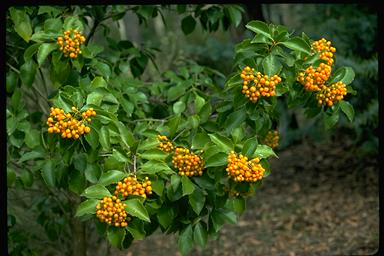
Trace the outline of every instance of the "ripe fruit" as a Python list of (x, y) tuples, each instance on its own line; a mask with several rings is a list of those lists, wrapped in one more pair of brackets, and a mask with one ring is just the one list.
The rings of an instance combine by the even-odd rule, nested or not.
[(120, 227), (118, 226), (124, 227), (128, 225), (128, 221), (130, 221), (130, 216), (129, 218), (125, 209), (126, 204), (122, 203), (120, 199), (119, 199), (115, 196), (111, 196), (113, 197), (104, 197), (96, 206), (96, 217), (101, 221), (113, 226)]
[(323, 38), (319, 40), (312, 43), (312, 49), (315, 51), (320, 53), (320, 59), (325, 60), (328, 65), (332, 66), (334, 63), (334, 58), (333, 60), (334, 54), (332, 53), (336, 52), (336, 48), (331, 46), (331, 42), (326, 40), (326, 39)]
[(319, 91), (324, 83), (327, 81), (330, 75), (331, 71), (331, 66), (323, 63), (320, 63), (320, 64), (316, 69), (312, 66), (308, 67), (305, 71), (306, 72), (300, 72), (297, 78), (297, 81), (304, 86), (306, 90), (311, 91)]
[(72, 138), (76, 140), (79, 139), (80, 135), (91, 132), (91, 127), (85, 125), (89, 122), (89, 116), (96, 116), (96, 111), (91, 108), (82, 113), (78, 111), (76, 107), (72, 107), (72, 113), (65, 113), (63, 109), (51, 107), (50, 115), (47, 119), (48, 131), (50, 133), (60, 133), (62, 138)]
[(163, 151), (168, 153), (173, 151), (175, 149), (175, 145), (167, 138), (167, 136), (158, 135), (157, 138), (160, 143), (158, 147), (159, 147), (159, 149)]
[(205, 165), (204, 161), (200, 156), (190, 152), (190, 150), (185, 148), (176, 148), (172, 161), (174, 167), (179, 170), (178, 174), (182, 176), (185, 175), (190, 177), (191, 176), (201, 176), (203, 173), (204, 165)]
[(247, 157), (240, 154), (238, 155), (232, 150), (228, 156), (228, 164), (226, 169), (228, 176), (237, 182), (244, 182), (242, 181), (251, 182), (255, 182), (262, 179), (264, 174), (265, 170), (259, 163), (260, 159), (259, 158), (255, 158), (249, 161)]
[(80, 46), (85, 43), (86, 39), (85, 38), (81, 33), (76, 30), (68, 30), (64, 32), (64, 37), (60, 36), (57, 39), (57, 43), (60, 47), (60, 49), (64, 54), (65, 58), (69, 56), (72, 60), (73, 59), (77, 58), (78, 54), (81, 54)]
[(316, 99), (318, 100), (318, 104), (321, 105), (325, 105), (329, 107), (333, 106), (334, 102), (341, 101), (347, 93), (347, 89), (345, 84), (343, 82), (339, 81), (329, 86), (323, 85), (321, 90), (316, 94)]
[(242, 93), (254, 103), (261, 97), (271, 97), (276, 95), (275, 89), (277, 84), (281, 82), (282, 79), (279, 76), (275, 75), (269, 78), (268, 75), (263, 75), (259, 72), (255, 73), (255, 69), (248, 66), (246, 66), (242, 71), (240, 76), (243, 80)]
[(270, 130), (262, 141), (261, 139), (262, 144), (264, 144), (272, 148), (273, 149), (277, 148), (279, 143), (279, 134), (277, 130), (271, 130), (271, 132)]
[(145, 198), (150, 195), (152, 194), (152, 189), (151, 182), (148, 177), (145, 177), (145, 180), (142, 182), (137, 181), (137, 178), (133, 176), (129, 176), (131, 177), (127, 177), (123, 180), (118, 182), (114, 194), (117, 195), (122, 195), (122, 197), (125, 197), (129, 195), (136, 195), (141, 196)]

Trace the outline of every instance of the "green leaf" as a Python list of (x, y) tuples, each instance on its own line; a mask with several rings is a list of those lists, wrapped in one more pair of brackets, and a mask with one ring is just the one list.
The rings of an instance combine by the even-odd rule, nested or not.
[(213, 227), (216, 233), (219, 230), (222, 225), (226, 223), (230, 223), (235, 224), (237, 221), (236, 215), (234, 212), (230, 211), (225, 211), (221, 209), (216, 209), (212, 211), (210, 216), (212, 221)]
[(85, 139), (89, 144), (92, 148), (92, 149), (96, 149), (97, 148), (99, 144), (98, 133), (94, 131), (91, 131), (91, 132), (85, 135)]
[(178, 127), (179, 129), (180, 120), (181, 122), (181, 117), (178, 115), (176, 115), (172, 117), (168, 120), (167, 125), (169, 129), (169, 134), (171, 137), (174, 136), (177, 131)]
[(159, 149), (152, 149), (140, 154), (141, 158), (151, 160), (164, 160), (168, 155), (168, 154), (164, 152)]
[(139, 150), (146, 150), (150, 149), (157, 148), (158, 144), (159, 146), (159, 141), (155, 138), (149, 138), (143, 141), (140, 141), (140, 143), (138, 147), (136, 148)]
[(81, 203), (78, 207), (76, 211), (75, 217), (80, 217), (84, 215), (91, 214), (95, 214), (96, 212), (96, 206), (99, 202), (99, 200), (95, 199), (89, 199)]
[(227, 202), (227, 203), (232, 210), (239, 214), (242, 214), (244, 211), (246, 207), (246, 203), (244, 198), (240, 197), (235, 197), (237, 198), (229, 198)]
[(280, 71), (282, 69), (282, 65), (278, 59), (277, 56), (270, 54), (268, 56), (264, 58), (262, 64), (264, 72), (269, 76), (277, 75)]
[(227, 133), (231, 133), (231, 131), (245, 121), (246, 117), (246, 111), (242, 108), (228, 115), (228, 117), (227, 117), (223, 127), (227, 127), (225, 129)]
[(25, 143), (28, 147), (32, 149), (40, 145), (40, 132), (36, 130), (32, 129), (30, 130), (25, 135)]
[(239, 6), (235, 6), (229, 5), (226, 9), (228, 12), (231, 23), (235, 24), (235, 27), (238, 27), (242, 19), (242, 14), (238, 7)]
[(175, 191), (176, 191), (179, 186), (179, 185), (181, 181), (181, 177), (179, 175), (175, 174), (176, 175), (172, 175), (171, 178), (171, 186), (174, 192)]
[(35, 62), (31, 59), (27, 61), (20, 67), (20, 76), (22, 83), (30, 87), (33, 83), (34, 81), (37, 68), (37, 66)]
[(26, 170), (23, 170), (21, 173), (20, 178), (22, 181), (25, 187), (31, 187), (33, 183), (33, 177), (30, 171)]
[(168, 228), (173, 221), (174, 218), (176, 214), (175, 215), (175, 210), (171, 207), (162, 207), (159, 211), (157, 215), (157, 218), (160, 224), (163, 228)]
[(26, 62), (30, 60), (40, 46), (42, 44), (40, 43), (37, 43), (33, 44), (26, 49), (24, 53), (24, 61)]
[(193, 234), (192, 225), (188, 225), (180, 234), (178, 241), (178, 246), (180, 251), (183, 256), (186, 255), (192, 250), (193, 246)]
[(18, 84), (18, 77), (19, 77), (17, 73), (11, 70), (7, 72), (6, 77), (6, 92), (9, 93), (13, 93)]
[(126, 234), (126, 230), (122, 228), (113, 227), (109, 227), (107, 232), (107, 236), (108, 240), (114, 247), (121, 248), (123, 247), (123, 242)]
[(242, 154), (249, 157), (253, 156), (257, 147), (258, 147), (258, 142), (256, 137), (252, 137), (248, 139), (244, 142), (244, 144), (242, 150)]
[(136, 240), (141, 240), (145, 238), (146, 237), (146, 233), (145, 231), (143, 222), (137, 219), (133, 219), (135, 220), (131, 221), (127, 227), (127, 229), (131, 234), (134, 238)]
[(14, 28), (18, 35), (24, 39), (24, 41), (29, 42), (30, 38), (32, 34), (32, 28), (30, 19), (28, 15), (26, 14), (25, 9), (21, 10), (12, 7), (8, 10), (10, 10), (10, 14), (11, 18), (14, 23)]
[(44, 26), (44, 31), (49, 32), (56, 32), (61, 31), (63, 24), (60, 18), (50, 18), (46, 20), (45, 19)]
[(268, 25), (266, 23), (259, 21), (252, 21), (247, 24), (246, 23), (246, 28), (256, 33), (258, 33), (262, 34), (267, 37), (271, 39), (272, 39)]
[(265, 145), (258, 144), (256, 151), (255, 150), (254, 155), (259, 157), (262, 158), (266, 158), (271, 156), (275, 156), (277, 159), (278, 157), (273, 150), (269, 146)]
[(354, 111), (353, 107), (349, 102), (342, 100), (341, 102), (340, 100), (340, 105), (341, 109), (347, 117), (350, 122), (352, 122), (354, 117)]
[(111, 69), (109, 65), (101, 62), (99, 61), (94, 65), (94, 69), (95, 68), (99, 71), (98, 73), (102, 75), (102, 76), (107, 78), (108, 79), (110, 77), (111, 73)]
[(205, 133), (197, 133), (194, 137), (192, 141), (192, 149), (199, 149), (203, 148), (206, 144), (210, 142), (210, 139), (208, 135), (204, 132)]
[(86, 185), (86, 181), (84, 176), (83, 173), (75, 169), (76, 170), (71, 170), (71, 171), (69, 175), (69, 180), (68, 182), (70, 191), (71, 191), (79, 195), (85, 189)]
[(164, 182), (161, 180), (155, 180), (151, 182), (153, 191), (158, 195), (161, 196), (163, 194), (164, 186)]
[(104, 197), (108, 197), (112, 196), (108, 189), (105, 187), (99, 184), (95, 184), (97, 185), (93, 185), (85, 189), (81, 196), (84, 196), (88, 198), (92, 198), (101, 199)]
[(16, 174), (14, 170), (12, 168), (8, 167), (7, 168), (7, 186), (10, 187), (12, 186), (16, 179)]
[(195, 113), (198, 113), (204, 105), (206, 103), (205, 99), (197, 94), (195, 94)]
[(92, 183), (96, 183), (98, 180), (100, 176), (101, 172), (100, 166), (97, 164), (92, 164), (88, 163), (84, 173), (87, 180)]
[(230, 77), (225, 83), (225, 88), (228, 89), (233, 87), (242, 85), (243, 81), (241, 77), (240, 78), (240, 73), (238, 72), (233, 75), (234, 76), (228, 76)]
[(181, 27), (184, 34), (187, 35), (193, 32), (196, 26), (196, 22), (194, 18), (190, 15), (189, 15), (185, 17), (184, 17), (181, 22)]
[(284, 45), (288, 48), (297, 51), (303, 52), (309, 55), (311, 50), (311, 47), (306, 41), (299, 37), (295, 37), (293, 38), (283, 42), (280, 43)]
[(330, 78), (327, 83), (329, 85), (330, 85), (339, 81), (340, 81), (347, 85), (351, 83), (354, 80), (355, 74), (352, 68), (348, 67), (342, 67), (338, 69), (337, 69), (333, 75)]
[(143, 205), (141, 201), (138, 199), (129, 199), (125, 201), (122, 202), (126, 204), (125, 209), (127, 212), (127, 213), (131, 215), (139, 218), (147, 222), (150, 222), (150, 217), (149, 219), (148, 213), (146, 209)]
[(213, 143), (216, 144), (221, 151), (222, 152), (227, 153), (231, 151), (234, 147), (231, 140), (226, 137), (221, 135), (217, 133), (218, 134), (208, 134), (208, 135)]
[(57, 47), (56, 43), (44, 43), (42, 44), (41, 44), (38, 50), (37, 55), (37, 60), (40, 67), (50, 53), (54, 50), (58, 48)]
[(107, 126), (102, 126), (100, 130), (99, 131), (99, 141), (101, 145), (104, 150), (109, 151), (110, 149), (110, 139), (109, 130)]
[(30, 151), (32, 152), (28, 152), (22, 155), (18, 161), (19, 163), (30, 160), (35, 159), (41, 158), (45, 158), (46, 156), (47, 155), (40, 151)]
[(200, 189), (199, 190), (198, 188), (194, 190), (193, 193), (189, 194), (188, 199), (189, 199), (189, 203), (196, 214), (199, 215), (204, 206), (206, 199), (203, 193)]
[(335, 112), (331, 113), (324, 112), (323, 118), (324, 117), (325, 128), (328, 129), (332, 128), (338, 121), (339, 117), (339, 115), (338, 111), (333, 111)]
[(173, 101), (177, 99), (183, 95), (185, 94), (185, 92), (187, 84), (185, 83), (179, 83), (175, 86), (172, 86), (167, 92), (167, 101), (169, 102)]
[(51, 32), (38, 31), (31, 36), (30, 40), (38, 43), (51, 42), (55, 40), (56, 40), (57, 37), (61, 35), (62, 34)]
[(195, 225), (194, 229), (193, 236), (195, 244), (199, 245), (201, 248), (205, 248), (205, 247), (207, 243), (208, 235), (206, 230), (199, 222)]
[(209, 157), (205, 162), (205, 166), (206, 168), (210, 167), (223, 166), (227, 164), (227, 154), (225, 153), (220, 152), (220, 153), (215, 154)]
[(150, 160), (140, 166), (140, 173), (147, 174), (154, 174), (158, 173), (169, 174), (173, 174), (174, 172), (165, 162), (157, 160)]
[(120, 121), (116, 121), (118, 122), (114, 122), (114, 123), (117, 127), (120, 134), (121, 141), (123, 146), (127, 149), (130, 149), (135, 143), (136, 142), (134, 137), (131, 131), (129, 130), (125, 124)]
[(182, 101), (177, 101), (173, 106), (173, 110), (176, 115), (181, 113), (185, 110), (186, 106), (184, 102)]
[(82, 23), (79, 19), (78, 17), (72, 16), (67, 16), (69, 17), (65, 18), (63, 27), (65, 31), (66, 30), (72, 30), (76, 29), (80, 31), (80, 32), (84, 30), (83, 24)]
[(100, 76), (96, 76), (92, 81), (91, 83), (91, 87), (94, 88), (103, 87), (107, 87), (107, 83), (104, 79), (104, 78)]
[(119, 181), (120, 181), (127, 176), (127, 174), (121, 171), (115, 170), (111, 170), (102, 174), (98, 182), (98, 184), (105, 186), (116, 183)]
[(181, 178), (182, 187), (183, 195), (183, 196), (191, 194), (195, 189), (195, 187), (193, 183), (187, 176), (183, 175)]
[(46, 184), (50, 187), (54, 187), (56, 178), (55, 177), (54, 163), (51, 159), (47, 160), (46, 161), (42, 167), (41, 172), (41, 174)]

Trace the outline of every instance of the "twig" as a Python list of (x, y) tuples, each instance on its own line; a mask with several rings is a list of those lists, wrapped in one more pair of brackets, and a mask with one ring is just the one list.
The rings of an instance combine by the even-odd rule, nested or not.
[(136, 178), (136, 156), (134, 153), (133, 158), (133, 162), (134, 174)]
[(11, 65), (12, 64), (7, 63), (8, 66), (17, 73), (20, 74), (20, 71)]
[(187, 130), (185, 129), (181, 131), (178, 135), (173, 138), (172, 142), (173, 142), (179, 137)]

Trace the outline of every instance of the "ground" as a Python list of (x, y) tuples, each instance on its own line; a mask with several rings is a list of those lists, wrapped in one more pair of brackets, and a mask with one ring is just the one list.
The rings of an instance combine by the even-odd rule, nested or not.
[[(359, 157), (359, 152), (351, 148), (351, 144), (344, 140), (339, 140), (329, 144), (320, 145), (307, 142), (292, 146), (279, 152), (279, 159), (271, 159), (271, 165), (272, 173), (265, 180), (261, 188), (247, 201), (247, 209), (236, 225), (225, 225), (221, 231), (218, 239), (210, 241), (204, 251), (198, 248), (193, 250), (190, 255), (218, 255), (223, 256), (232, 255), (367, 255), (377, 252), (379, 240), (379, 218), (378, 165), (376, 157)], [(135, 241), (129, 249), (124, 251), (110, 250), (113, 255), (129, 256), (134, 255), (180, 255), (177, 249), (177, 236), (171, 235), (165, 235), (157, 232), (143, 241)]]

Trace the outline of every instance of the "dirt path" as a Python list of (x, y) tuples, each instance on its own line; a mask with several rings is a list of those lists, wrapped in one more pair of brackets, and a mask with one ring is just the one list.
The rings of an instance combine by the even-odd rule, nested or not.
[[(226, 225), (222, 230), (218, 239), (209, 242), (206, 250), (194, 249), (190, 255), (218, 255), (223, 256), (246, 255), (366, 255), (374, 253), (378, 249), (379, 219), (378, 174), (378, 160), (369, 158), (358, 159), (356, 152), (349, 150), (349, 145), (343, 142), (343, 146), (336, 142), (331, 145), (318, 145), (302, 144), (291, 147), (278, 153), (280, 158), (271, 160), (272, 173), (265, 181), (262, 187), (248, 200), (247, 209), (240, 219), (238, 225)], [(143, 241), (135, 241), (129, 250), (121, 252), (113, 250), (113, 255), (165, 255), (169, 256), (180, 255), (177, 250), (177, 237), (157, 233)]]

